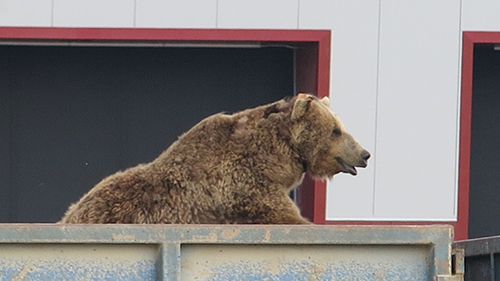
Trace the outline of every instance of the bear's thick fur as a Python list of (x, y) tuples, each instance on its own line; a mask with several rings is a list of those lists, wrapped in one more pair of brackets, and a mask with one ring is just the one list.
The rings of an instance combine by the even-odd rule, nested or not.
[(359, 145), (345, 129), (338, 117), (329, 109), (328, 98), (319, 99), (311, 95), (300, 94), (292, 98), (232, 114), (217, 114), (206, 118), (185, 133), (154, 161), (118, 172), (102, 180), (76, 203), (70, 206), (60, 223), (154, 223), (177, 224), (307, 224), (311, 222), (301, 216), (299, 210), (288, 195), (291, 189), (301, 183), (306, 171), (315, 178), (328, 178), (340, 172), (357, 174), (355, 167), (365, 167), (370, 154)]

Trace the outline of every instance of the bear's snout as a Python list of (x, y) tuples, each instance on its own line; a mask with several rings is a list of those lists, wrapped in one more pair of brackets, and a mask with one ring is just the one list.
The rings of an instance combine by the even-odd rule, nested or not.
[(360, 155), (360, 160), (358, 164), (354, 166), (364, 168), (367, 166), (367, 161), (371, 156), (371, 155), (367, 150), (363, 150)]
[(366, 162), (371, 156), (371, 155), (367, 150), (363, 150), (361, 153), (361, 158)]

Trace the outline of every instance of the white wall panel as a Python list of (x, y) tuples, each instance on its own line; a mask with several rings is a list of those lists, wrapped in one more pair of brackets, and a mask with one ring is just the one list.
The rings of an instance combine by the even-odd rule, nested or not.
[(251, 28), (274, 29), (296, 29), (298, 25), (298, 0), (218, 0), (218, 10), (217, 27), (222, 28)]
[(136, 27), (172, 28), (216, 28), (216, 14), (217, 0), (185, 0), (181, 1), (175, 0), (137, 0), (136, 9)]
[[(379, 2), (358, 0), (352, 1), (334, 0), (310, 1), (300, 1), (299, 27), (305, 29), (332, 29), (331, 56), (331, 68), (330, 95), (332, 102), (331, 107), (340, 116), (347, 128), (362, 145), (373, 154), (375, 150), (376, 100), (377, 78), (378, 33), (379, 11)], [(356, 219), (372, 217), (375, 161), (370, 159), (368, 169), (359, 169), (356, 177), (343, 174), (335, 176), (327, 185), (327, 219)]]
[(53, 0), (54, 2), (53, 16), (54, 26), (59, 27), (134, 27), (134, 20), (135, 0)]
[(460, 2), (452, 0), (438, 1), (428, 0), (414, 1), (382, 0), (381, 11), (379, 68), (379, 93), (378, 91), (375, 203), (375, 217), (383, 219), (448, 220), (457, 218), (455, 205), (457, 186), (456, 162), (459, 85), (460, 37)]
[(462, 0), (462, 29), (465, 31), (500, 31), (500, 1), (494, 0)]
[(0, 26), (51, 26), (52, 6), (52, 0), (40, 0), (36, 1), (26, 0), (2, 0), (0, 3)]

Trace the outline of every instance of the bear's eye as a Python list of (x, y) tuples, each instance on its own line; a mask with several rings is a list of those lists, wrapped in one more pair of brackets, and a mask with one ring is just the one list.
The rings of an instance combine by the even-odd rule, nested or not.
[(334, 128), (332, 132), (332, 136), (340, 136), (341, 134), (341, 133), (340, 129), (336, 128)]

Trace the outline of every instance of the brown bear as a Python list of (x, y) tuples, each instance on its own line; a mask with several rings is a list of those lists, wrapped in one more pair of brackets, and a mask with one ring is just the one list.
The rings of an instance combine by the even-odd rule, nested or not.
[(319, 99), (309, 94), (300, 94), (294, 97), (232, 114), (216, 114), (203, 120), (181, 136), (154, 161), (118, 172), (102, 180), (76, 203), (70, 206), (60, 223), (153, 223), (176, 224), (307, 224), (311, 222), (301, 216), (298, 208), (288, 195), (291, 189), (300, 184), (306, 172), (316, 179), (330, 178), (340, 172), (357, 175), (356, 167), (366, 167), (370, 154), (358, 144), (346, 130), (338, 117), (330, 110), (328, 98)]

